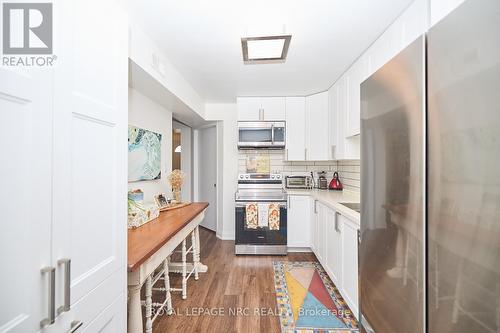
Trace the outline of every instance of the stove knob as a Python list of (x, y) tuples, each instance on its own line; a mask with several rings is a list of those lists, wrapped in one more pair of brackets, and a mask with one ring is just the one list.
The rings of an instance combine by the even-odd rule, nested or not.
[(248, 179), (251, 177), (249, 175), (245, 175), (245, 178)]
[(275, 179), (277, 177), (275, 175), (271, 175), (271, 179)]
[(240, 175), (239, 178), (242, 179), (243, 179), (243, 175)]

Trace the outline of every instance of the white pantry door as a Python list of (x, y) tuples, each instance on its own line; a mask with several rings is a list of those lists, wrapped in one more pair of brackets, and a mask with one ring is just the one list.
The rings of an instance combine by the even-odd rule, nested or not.
[(48, 314), (48, 275), (41, 273), (41, 269), (51, 265), (50, 259), (51, 241), (50, 233), (51, 223), (51, 151), (52, 127), (51, 82), (52, 74), (50, 69), (23, 71), (0, 68), (0, 201), (1, 205), (0, 220), (0, 332), (34, 332), (39, 329), (41, 320)]
[(201, 225), (213, 231), (217, 231), (217, 178), (217, 133), (216, 126), (205, 128), (199, 130), (199, 200), (208, 202), (209, 206)]
[[(126, 275), (127, 187), (127, 133), (128, 111), (127, 107), (128, 81), (128, 30), (126, 16), (112, 0), (60, 0), (54, 6), (55, 22), (57, 66), (55, 70), (54, 175), (54, 217), (53, 230), (54, 244), (53, 257), (54, 263), (63, 258), (71, 258), (71, 306), (77, 303), (92, 290), (115, 273)], [(123, 285), (112, 285), (113, 292), (105, 294), (111, 298), (104, 303), (110, 304), (127, 286)], [(63, 283), (58, 283), (56, 308), (63, 304)], [(58, 275), (59, 281), (63, 281), (62, 266)]]

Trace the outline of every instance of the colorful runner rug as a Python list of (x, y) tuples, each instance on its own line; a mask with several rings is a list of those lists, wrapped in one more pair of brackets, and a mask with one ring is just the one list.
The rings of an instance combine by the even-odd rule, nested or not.
[(295, 262), (277, 261), (273, 262), (277, 302), (282, 332), (290, 333), (295, 332), (299, 333), (324, 332), (347, 333), (358, 332), (358, 324), (353, 314), (328, 276), (319, 263), (315, 262)]

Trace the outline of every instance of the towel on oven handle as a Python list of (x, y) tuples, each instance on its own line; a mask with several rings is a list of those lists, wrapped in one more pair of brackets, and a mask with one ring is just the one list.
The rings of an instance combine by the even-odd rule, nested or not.
[(279, 230), (280, 226), (280, 208), (279, 204), (275, 203), (270, 203), (268, 207), (268, 221), (269, 229), (272, 230)]
[(247, 202), (245, 211), (246, 215), (246, 227), (249, 229), (257, 229), (258, 225), (258, 207), (256, 203), (248, 203)]

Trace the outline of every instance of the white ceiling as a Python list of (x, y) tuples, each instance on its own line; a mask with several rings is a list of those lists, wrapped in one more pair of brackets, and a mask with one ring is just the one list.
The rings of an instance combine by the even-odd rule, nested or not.
[[(255, 0), (250, 1), (232, 0), (125, 0), (131, 20), (142, 27), (160, 47), (171, 61), (199, 94), (208, 102), (233, 102), (236, 96), (266, 96), (305, 95), (326, 90), (411, 2), (411, 0)], [(283, 24), (287, 33), (293, 34), (286, 63), (275, 64), (243, 65), (240, 38), (258, 32), (265, 34), (283, 32)]]

